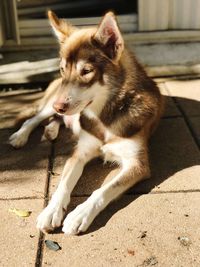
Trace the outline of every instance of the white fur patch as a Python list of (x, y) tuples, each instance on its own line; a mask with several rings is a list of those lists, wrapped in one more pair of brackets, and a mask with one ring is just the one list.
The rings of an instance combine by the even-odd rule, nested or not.
[(91, 110), (97, 117), (101, 112), (107, 101), (109, 93), (109, 88), (108, 90), (107, 86), (102, 86), (101, 84), (97, 83), (96, 83), (88, 90), (91, 90), (91, 94), (93, 95), (93, 102), (89, 105), (87, 109)]
[(103, 154), (105, 161), (115, 162), (121, 165), (125, 164), (128, 160), (128, 163), (131, 159), (135, 158), (139, 151), (141, 147), (141, 142), (139, 138), (131, 139), (129, 139), (121, 138), (112, 143), (108, 143), (101, 147), (101, 150)]
[(55, 112), (52, 107), (48, 106), (47, 106), (42, 110), (35, 116), (30, 119), (26, 120), (19, 130), (10, 136), (9, 141), (9, 142), (13, 147), (18, 148), (22, 147), (23, 146), (27, 143), (30, 133), (45, 119), (53, 115)]

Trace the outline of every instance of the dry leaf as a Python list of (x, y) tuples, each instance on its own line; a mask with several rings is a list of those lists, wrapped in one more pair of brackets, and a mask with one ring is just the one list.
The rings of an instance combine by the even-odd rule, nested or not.
[(135, 251), (131, 249), (127, 249), (128, 254), (132, 255), (133, 257), (135, 255)]
[(29, 217), (31, 215), (31, 211), (24, 210), (13, 208), (11, 209), (10, 207), (9, 212), (15, 213), (17, 216), (22, 217)]

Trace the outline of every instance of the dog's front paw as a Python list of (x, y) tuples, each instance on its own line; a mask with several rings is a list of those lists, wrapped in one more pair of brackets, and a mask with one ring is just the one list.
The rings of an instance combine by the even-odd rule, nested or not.
[(63, 219), (64, 213), (65, 212), (63, 208), (53, 207), (50, 205), (48, 205), (40, 214), (37, 219), (37, 228), (44, 233), (47, 233), (53, 231), (53, 230), (61, 225)]
[(9, 144), (13, 146), (14, 148), (18, 148), (22, 147), (27, 143), (28, 139), (28, 134), (27, 136), (26, 132), (22, 132), (18, 131), (19, 132), (16, 132), (10, 136), (9, 140)]
[(70, 213), (68, 215), (64, 221), (62, 230), (65, 234), (69, 234), (74, 235), (78, 234), (81, 232), (85, 232), (88, 228), (96, 216), (97, 215), (94, 203), (90, 202), (91, 201), (87, 201), (83, 203), (76, 207), (77, 208)]

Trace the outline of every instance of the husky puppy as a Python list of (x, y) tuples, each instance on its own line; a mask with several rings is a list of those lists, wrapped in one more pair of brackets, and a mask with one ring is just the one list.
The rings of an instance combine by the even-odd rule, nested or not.
[[(42, 211), (37, 220), (37, 228), (43, 232), (48, 232), (63, 225), (62, 231), (67, 234), (76, 234), (86, 231), (96, 216), (112, 201), (138, 182), (150, 176), (148, 156), (148, 141), (151, 134), (157, 125), (162, 112), (163, 104), (162, 98), (156, 84), (147, 75), (132, 53), (126, 48), (114, 14), (110, 11), (105, 15), (97, 28), (81, 29), (72, 26), (62, 19), (58, 19), (53, 12), (49, 11), (48, 16), (53, 29), (60, 43), (60, 64), (61, 78), (54, 81), (47, 90), (37, 109), (35, 116), (25, 122), (20, 129), (10, 137), (10, 144), (15, 147), (21, 147), (27, 142), (29, 134), (41, 121), (56, 114), (60, 114), (67, 126), (71, 127), (73, 131), (78, 137), (78, 143), (71, 157), (67, 160), (60, 178), (60, 182), (47, 207)], [(110, 181), (98, 189), (83, 203), (79, 205), (64, 218), (70, 199), (70, 195), (80, 177), (87, 162), (101, 155), (106, 161), (115, 162), (120, 166), (120, 172)], [(54, 117), (45, 130), (46, 134), (50, 139), (55, 139), (58, 133), (60, 122)]]

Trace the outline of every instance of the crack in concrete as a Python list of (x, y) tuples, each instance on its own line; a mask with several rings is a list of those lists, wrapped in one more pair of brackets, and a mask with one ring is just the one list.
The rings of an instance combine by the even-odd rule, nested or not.
[(38, 200), (42, 199), (46, 199), (43, 197), (33, 196), (31, 197), (20, 197), (6, 198), (0, 198), (0, 201), (4, 201), (17, 200), (31, 200), (34, 199), (32, 200), (38, 199)]

